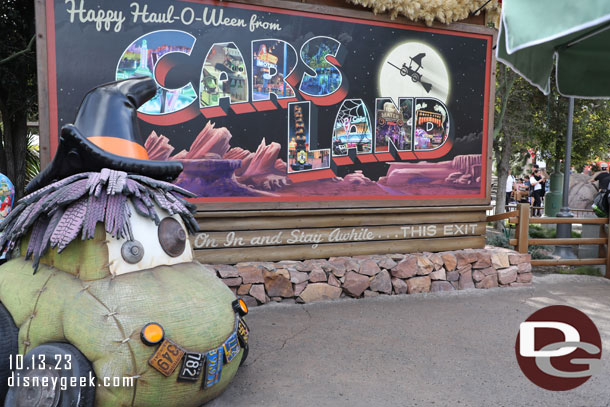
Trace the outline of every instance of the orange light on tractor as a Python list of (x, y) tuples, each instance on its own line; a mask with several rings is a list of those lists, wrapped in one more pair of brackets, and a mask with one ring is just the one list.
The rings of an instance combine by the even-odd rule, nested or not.
[(248, 308), (244, 300), (240, 298), (234, 301), (233, 300), (232, 306), (233, 310), (241, 316), (245, 316), (248, 312)]
[(160, 324), (152, 322), (144, 326), (141, 332), (141, 338), (143, 342), (147, 345), (152, 346), (157, 344), (161, 342), (164, 338), (164, 331)]

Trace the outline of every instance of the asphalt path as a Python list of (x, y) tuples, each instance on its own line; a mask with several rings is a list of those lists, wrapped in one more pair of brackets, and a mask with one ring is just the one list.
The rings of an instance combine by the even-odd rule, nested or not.
[[(226, 391), (205, 407), (242, 406), (534, 406), (610, 407), (610, 280), (600, 277), (550, 274), (534, 278), (533, 287), (476, 290), (342, 300), (301, 305), (276, 303), (252, 309), (247, 318), (251, 331), (250, 355)], [(531, 383), (520, 370), (515, 357), (515, 342), (520, 323), (535, 311), (549, 305), (570, 305), (586, 313), (598, 327), (602, 340), (602, 371), (577, 388), (563, 392), (547, 391)]]

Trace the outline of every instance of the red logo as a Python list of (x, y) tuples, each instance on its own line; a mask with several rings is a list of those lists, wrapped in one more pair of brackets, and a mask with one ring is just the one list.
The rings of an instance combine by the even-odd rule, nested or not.
[(583, 384), (594, 374), (599, 372), (601, 367), (600, 361), (602, 352), (602, 345), (599, 332), (592, 320), (584, 313), (574, 308), (567, 306), (549, 306), (535, 312), (526, 321), (521, 323), (515, 346), (516, 355), (518, 363), (525, 376), (535, 384), (547, 390), (558, 391), (571, 390)]

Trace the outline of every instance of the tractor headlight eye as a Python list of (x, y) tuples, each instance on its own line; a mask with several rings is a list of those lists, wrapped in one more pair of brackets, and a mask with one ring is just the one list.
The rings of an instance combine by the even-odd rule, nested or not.
[(125, 241), (121, 247), (121, 255), (126, 262), (132, 264), (138, 263), (143, 258), (144, 254), (144, 247), (139, 241), (135, 240), (128, 240), (130, 241)]
[(245, 316), (248, 312), (248, 308), (244, 300), (240, 298), (232, 302), (232, 306), (233, 310), (241, 316)]
[(144, 326), (141, 331), (141, 340), (147, 345), (152, 346), (157, 344), (161, 342), (164, 338), (164, 331), (160, 324), (153, 322)]
[(178, 257), (184, 252), (186, 245), (186, 240), (187, 236), (185, 230), (177, 220), (171, 217), (165, 217), (160, 223), (158, 229), (158, 236), (159, 242), (163, 250), (171, 257)]

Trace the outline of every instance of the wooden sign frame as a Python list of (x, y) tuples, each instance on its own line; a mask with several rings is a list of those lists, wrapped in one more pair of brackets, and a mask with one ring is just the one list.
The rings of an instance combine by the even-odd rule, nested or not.
[[(219, 246), (195, 246), (197, 257), (204, 263), (235, 263), (239, 261), (298, 259), (360, 254), (446, 250), (483, 246), (485, 213), (491, 200), (491, 186), (495, 69), (496, 60), (491, 48), (496, 41), (496, 31), (486, 26), (457, 23), (448, 25), (437, 24), (424, 28), (444, 32), (471, 33), (490, 37), (487, 53), (487, 80), (484, 125), (483, 166), (485, 179), (484, 191), (476, 198), (461, 197), (439, 200), (432, 196), (419, 199), (373, 199), (342, 201), (326, 200), (301, 200), (262, 202), (197, 202), (198, 216), (202, 230), (215, 238)], [(57, 114), (57, 106), (51, 101), (56, 90), (49, 79), (53, 49), (47, 47), (50, 24), (54, 23), (46, 12), (49, 0), (35, 0), (36, 11), (39, 94), (40, 147), (41, 164), (43, 168), (50, 163), (53, 147), (51, 118)], [(220, 5), (229, 3), (275, 8), (303, 13), (313, 13), (345, 19), (358, 19), (394, 27), (425, 27), (401, 17), (393, 20), (386, 16), (347, 5), (340, 7), (302, 2), (270, 0), (230, 1), (206, 3)], [(319, 244), (286, 242), (294, 230), (323, 234), (326, 239), (337, 228), (341, 229), (337, 234), (348, 233), (355, 228), (367, 228), (375, 235), (374, 239), (338, 241), (323, 240)], [(410, 227), (435, 225), (440, 230), (453, 230), (442, 225), (474, 224), (471, 231), (459, 236), (439, 232), (428, 236), (399, 237), (401, 232)], [(247, 243), (242, 247), (227, 243), (227, 234), (232, 233)], [(271, 241), (279, 232), (283, 232), (283, 240), (275, 246)], [(266, 240), (268, 244), (255, 244)], [(329, 0), (324, 3), (338, 3)]]

